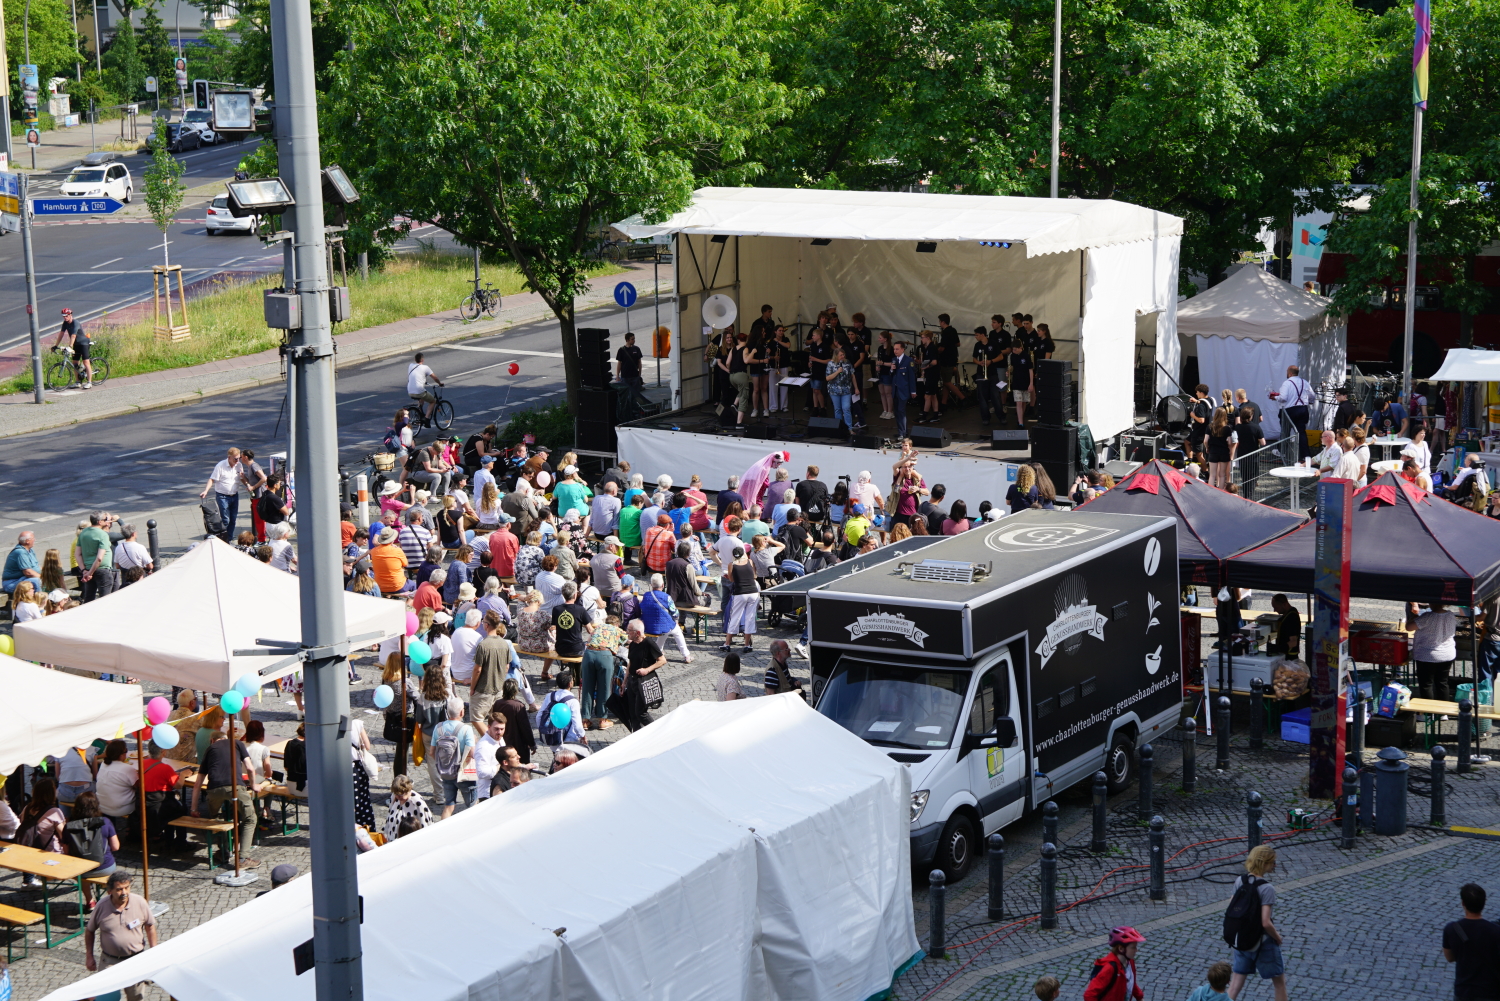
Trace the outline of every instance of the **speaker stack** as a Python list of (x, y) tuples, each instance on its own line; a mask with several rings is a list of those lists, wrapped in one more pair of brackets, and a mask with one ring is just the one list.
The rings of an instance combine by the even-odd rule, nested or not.
[(814, 417), (807, 418), (806, 425), (806, 433), (808, 437), (826, 437), (844, 439), (849, 438), (849, 431), (840, 419), (831, 417)]
[(613, 452), (617, 449), (616, 425), (617, 413), (617, 398), (611, 382), (609, 330), (601, 328), (579, 328), (577, 332), (580, 367), (579, 415), (576, 419), (576, 444), (578, 448), (590, 451)]
[(951, 437), (944, 428), (918, 425), (913, 425), (908, 427), (908, 435), (914, 446), (929, 449), (944, 449), (949, 447), (951, 443)]
[(1077, 389), (1071, 360), (1045, 359), (1037, 363), (1036, 372), (1039, 401), (1037, 413), (1039, 422), (1030, 432), (1032, 457), (1043, 466), (1059, 494), (1065, 494), (1071, 487), (1078, 470), (1078, 436), (1076, 398)]
[(991, 433), (991, 446), (993, 450), (1024, 451), (1029, 447), (1030, 440), (1029, 433), (1026, 429), (1013, 430), (1003, 429), (993, 429)]

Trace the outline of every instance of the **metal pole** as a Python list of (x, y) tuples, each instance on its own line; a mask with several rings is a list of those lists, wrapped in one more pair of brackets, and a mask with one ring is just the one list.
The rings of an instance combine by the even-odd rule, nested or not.
[(290, 332), (288, 362), (297, 391), (293, 416), (301, 474), (298, 483), (298, 554), (307, 742), (316, 997), (321, 1001), (363, 1001), (359, 899), (348, 727), (350, 709), (347, 678), (348, 637), (344, 613), (339, 521), (337, 428), (333, 349), (324, 258), (325, 242), (310, 0), (271, 0), (271, 18), (276, 71), (277, 134), (287, 140), (278, 149), (281, 176), (297, 201), (290, 215), (294, 234), (295, 288), (300, 297), (301, 329)]
[(1057, 833), (1059, 809), (1055, 802), (1050, 800), (1043, 806), (1043, 842), (1057, 844)]
[[(34, 387), (33, 400), (38, 405), (45, 403), (45, 392), (43, 378), (42, 352), (37, 299), (31, 218), (28, 210), (29, 176), (18, 171), (19, 183), (21, 228), (26, 288)], [(9, 128), (7, 120), (6, 129), (8, 136)]]
[(143, 740), (139, 729), (136, 733), (137, 743), (139, 796), (138, 801), (138, 809), (140, 817), (140, 827), (143, 883), (143, 896), (149, 904), (150, 896), (149, 856), (146, 807), (145, 771), (144, 766), (145, 757)]
[(1247, 824), (1248, 848), (1252, 849), (1260, 845), (1262, 835), (1261, 824), (1263, 797), (1257, 792), (1252, 790), (1246, 795), (1247, 809)]
[(1216, 770), (1226, 770), (1229, 766), (1229, 728), (1231, 704), (1228, 696), (1219, 696), (1216, 713), (1219, 730), (1217, 737), (1217, 753), (1215, 766)]
[[(71, 0), (70, 7), (74, 25), (73, 40), (73, 45), (75, 52), (75, 73), (77, 82), (81, 82), (81, 63), (79, 46), (78, 41), (76, 0)], [(8, 132), (8, 117), (6, 123)], [(149, 900), (149, 896), (145, 899)]]
[(1005, 857), (1004, 839), (998, 832), (988, 837), (988, 905), (987, 916), (990, 921), (998, 921), (1003, 919), (1004, 855)]
[(1455, 770), (1457, 774), (1467, 774), (1471, 769), (1471, 756), (1472, 720), (1471, 703), (1467, 700), (1461, 700), (1457, 703), (1459, 707), (1458, 722), (1458, 758)]
[(1407, 265), (1404, 310), (1404, 330), (1402, 380), (1402, 405), (1409, 401), (1412, 390), (1412, 358), (1413, 354), (1415, 294), (1418, 258), (1417, 231), (1417, 211), (1419, 203), (1418, 191), (1420, 174), (1423, 107), (1418, 103), (1413, 110), (1412, 166), (1410, 178)]
[(1052, 843), (1044, 843), (1041, 847), (1040, 871), (1041, 875), (1041, 896), (1040, 925), (1041, 929), (1054, 929), (1058, 927), (1056, 904), (1057, 850)]
[(1152, 815), (1154, 768), (1154, 751), (1151, 744), (1142, 744), (1138, 752), (1139, 765), (1138, 788), (1138, 818), (1144, 822), (1149, 821)]
[(1164, 818), (1154, 815), (1149, 822), (1149, 857), (1150, 865), (1149, 878), (1150, 882), (1149, 899), (1153, 900), (1164, 901), (1166, 897), (1165, 885)]
[(930, 872), (929, 907), (929, 940), (928, 957), (939, 959), (946, 958), (945, 930), (946, 914), (945, 900), (946, 890), (946, 874), (940, 869), (935, 869)]
[(1182, 782), (1184, 792), (1191, 795), (1196, 792), (1196, 720), (1190, 717), (1182, 723), (1182, 729), (1184, 734), (1182, 748), (1183, 755)]
[(1341, 849), (1352, 849), (1355, 845), (1358, 802), (1358, 775), (1354, 767), (1347, 765), (1344, 771), (1342, 788), (1343, 800)]
[(1090, 852), (1101, 853), (1107, 851), (1106, 827), (1108, 800), (1108, 776), (1103, 770), (1095, 773), (1093, 784), (1093, 825)]
[(147, 521), (148, 539), (148, 548), (153, 567), (153, 570), (160, 568), (157, 565), (159, 558), (159, 540), (158, 523), (154, 518)]
[(1263, 740), (1265, 721), (1264, 692), (1264, 682), (1259, 677), (1251, 679), (1249, 746), (1249, 750), (1261, 750), (1263, 746)]
[(1061, 30), (1062, 8), (1062, 0), (1055, 0), (1054, 17), (1053, 73), (1051, 107), (1052, 112), (1050, 162), (1050, 198), (1059, 198), (1060, 115), (1060, 97), (1061, 83), (1060, 78), (1062, 47)]
[(1431, 793), (1430, 822), (1433, 827), (1446, 827), (1445, 786), (1445, 765), (1446, 749), (1439, 745), (1432, 748), (1430, 769), (1431, 779)]

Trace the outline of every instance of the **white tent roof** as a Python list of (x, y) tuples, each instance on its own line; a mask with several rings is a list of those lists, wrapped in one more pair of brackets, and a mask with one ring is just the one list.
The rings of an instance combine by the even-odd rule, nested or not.
[(143, 696), (141, 686), (101, 681), (52, 670), (0, 653), (0, 774), (8, 774), (20, 765), (36, 765), (47, 755), (58, 755), (98, 739), (111, 739), (122, 731), (134, 731), (144, 725)]
[(1431, 377), (1431, 381), (1488, 382), (1500, 382), (1500, 351), (1468, 349), (1448, 349), (1440, 369)]
[(1221, 283), (1179, 304), (1177, 310), (1177, 330), (1180, 335), (1232, 337), (1293, 343), (1310, 339), (1335, 323), (1328, 313), (1329, 299), (1305, 292), (1257, 267), (1247, 266), (1234, 271)]
[[(13, 630), (17, 655), (32, 660), (94, 671), (124, 674), (211, 692), (226, 692), (240, 676), (257, 672), (275, 661), (264, 656), (234, 657), (233, 649), (254, 649), (258, 638), (299, 641), (301, 633), (299, 578), (271, 567), (212, 537), (163, 569), (110, 595), (60, 614), (20, 624)], [(405, 628), (404, 606), (399, 602), (344, 592), (347, 635), (356, 636), (379, 632), (381, 638), (396, 635)], [(290, 674), (298, 668), (292, 664), (278, 673)]]
[[(908, 831), (909, 781), (905, 768), (788, 694), (727, 703), (691, 703), (556, 776), (534, 781), (357, 859), (364, 912), (362, 947), (365, 998), (440, 1001), (673, 999), (727, 1001), (772, 998), (863, 1000), (889, 987), (893, 974), (919, 950), (912, 926)], [(73, 1001), (151, 979), (180, 1001), (313, 1001), (315, 977), (294, 975), (291, 950), (312, 936), (311, 881), (303, 878), (174, 937), (117, 966), (54, 991), (45, 1001)], [(608, 852), (559, 853), (568, 833), (601, 824), (608, 824)], [(413, 945), (413, 922), (441, 933), (437, 953)]]
[(870, 241), (986, 241), (1024, 243), (1029, 257), (1182, 235), (1183, 224), (1180, 218), (1120, 201), (809, 189), (710, 187), (696, 190), (688, 207), (659, 223), (649, 224), (637, 215), (613, 225), (631, 240), (673, 233), (786, 237)]

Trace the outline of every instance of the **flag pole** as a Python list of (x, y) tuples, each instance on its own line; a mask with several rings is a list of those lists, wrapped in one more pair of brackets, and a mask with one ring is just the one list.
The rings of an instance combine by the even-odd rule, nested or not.
[(1412, 388), (1412, 363), (1414, 340), (1414, 320), (1418, 258), (1417, 236), (1423, 114), (1428, 100), (1431, 30), (1431, 0), (1413, 0), (1414, 38), (1412, 71), (1413, 131), (1409, 200), (1408, 242), (1406, 270), (1402, 378), (1402, 405), (1411, 399)]

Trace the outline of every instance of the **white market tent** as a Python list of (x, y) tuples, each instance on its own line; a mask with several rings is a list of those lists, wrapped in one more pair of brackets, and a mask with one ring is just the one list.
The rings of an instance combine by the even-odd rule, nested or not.
[[(13, 633), (17, 656), (84, 670), (125, 674), (215, 693), (227, 692), (239, 677), (261, 671), (274, 661), (264, 656), (234, 656), (233, 651), (255, 648), (257, 638), (298, 641), (301, 635), (299, 578), (270, 567), (212, 536), (160, 571), (114, 593), (61, 614), (17, 625)], [(404, 606), (398, 602), (344, 592), (346, 626), (349, 637), (378, 633), (377, 640), (400, 634), (405, 628)], [(265, 681), (300, 669), (294, 664), (267, 676)]]
[(627, 238), (672, 242), (676, 289), (682, 314), (680, 348), (670, 354), (675, 406), (692, 407), (706, 399), (701, 308), (705, 297), (720, 292), (736, 300), (741, 329), (758, 317), (760, 304), (772, 304), (781, 321), (812, 323), (827, 303), (836, 303), (845, 322), (859, 310), (873, 329), (918, 329), (945, 312), (964, 335), (997, 313), (1025, 312), (1050, 325), (1060, 356), (1080, 364), (1080, 417), (1098, 439), (1127, 429), (1133, 422), (1133, 380), (1139, 335), (1168, 373), (1176, 373), (1179, 361), (1175, 317), (1182, 219), (1121, 201), (916, 193), (759, 188), (706, 188), (697, 190), (687, 208), (656, 224), (635, 216), (613, 226)]
[(0, 653), (0, 774), (10, 774), (19, 765), (35, 765), (49, 755), (59, 756), (98, 739), (110, 739), (123, 732), (133, 732), (144, 724), (143, 694), (140, 686), (101, 681), (52, 670)]
[[(862, 1001), (888, 988), (896, 971), (920, 953), (913, 931), (908, 842), (909, 779), (905, 768), (788, 694), (726, 703), (692, 702), (559, 774), (529, 783), (359, 858), (364, 991), (369, 1001), (451, 1001), (648, 999)], [(312, 936), (311, 884), (305, 877), (176, 936), (126, 962), (50, 993), (44, 1001), (74, 1001), (151, 979), (180, 1001), (314, 1001), (314, 976), (295, 976), (291, 950)], [(608, 829), (607, 850), (560, 856), (570, 831)], [(436, 944), (412, 932), (418, 927), (442, 929)]]
[(1500, 382), (1500, 351), (1469, 349), (1448, 349), (1440, 369), (1428, 380), (1434, 382)]
[(1196, 337), (1199, 381), (1209, 386), (1211, 398), (1217, 400), (1221, 388), (1246, 389), (1250, 399), (1259, 402), (1264, 412), (1263, 430), (1268, 441), (1280, 434), (1279, 403), (1268, 398), (1265, 386), (1278, 391), (1285, 378), (1288, 365), (1299, 365), (1302, 377), (1316, 390), (1320, 383), (1342, 384), (1347, 368), (1346, 326), (1328, 313), (1329, 299), (1305, 292), (1255, 266), (1244, 266), (1231, 273), (1225, 281), (1177, 305), (1177, 332), (1182, 338)]

